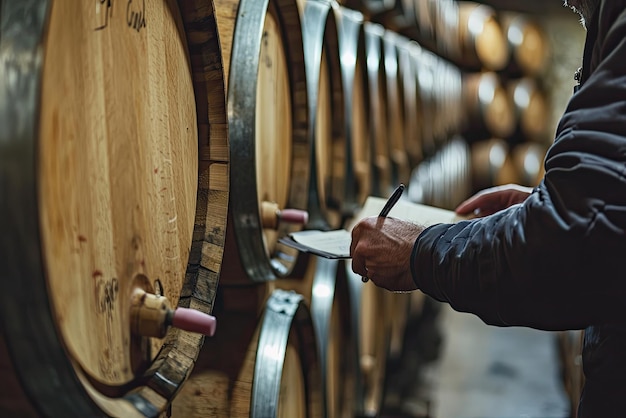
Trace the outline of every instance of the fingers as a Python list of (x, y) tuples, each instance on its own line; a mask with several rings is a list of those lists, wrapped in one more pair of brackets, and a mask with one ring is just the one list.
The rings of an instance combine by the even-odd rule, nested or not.
[(474, 212), (474, 211), (478, 209), (479, 211), (479, 208), (477, 204), (478, 197), (479, 196), (475, 195), (470, 198), (462, 202), (455, 210), (456, 213), (460, 215), (467, 215)]

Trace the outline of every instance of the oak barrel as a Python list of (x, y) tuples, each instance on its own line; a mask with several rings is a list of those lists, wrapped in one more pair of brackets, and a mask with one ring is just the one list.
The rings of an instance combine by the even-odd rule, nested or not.
[[(324, 416), (319, 357), (316, 348), (316, 337), (309, 310), (302, 296), (294, 292), (279, 290), (270, 291), (267, 297), (268, 283), (257, 283), (236, 292), (247, 303), (239, 308), (226, 304), (234, 298), (223, 298), (222, 293), (226, 290), (220, 286), (216, 311), (225, 320), (220, 323), (220, 332), (205, 344), (192, 374), (173, 404), (171, 418), (183, 418), (306, 417), (315, 418)], [(260, 315), (248, 306), (258, 304), (263, 307)]]
[(339, 51), (338, 31), (336, 19), (330, 2), (323, 0), (310, 0), (305, 3), (303, 21), (303, 41), (304, 45), (310, 117), (310, 137), (311, 151), (309, 196), (308, 201), (309, 227), (316, 229), (335, 229), (340, 227), (346, 215), (350, 213), (355, 203), (355, 185), (353, 172), (347, 161), (351, 160), (351, 147), (346, 138), (344, 116), (344, 92)]
[(333, 260), (310, 255), (303, 277), (292, 277), (276, 280), (276, 288), (294, 291), (302, 295), (310, 308), (314, 328), (316, 332), (324, 392), (324, 403), (327, 417), (352, 417), (357, 409), (356, 404), (355, 381), (358, 364), (357, 358), (358, 350), (354, 332), (351, 328), (353, 311), (351, 308), (354, 303), (348, 292), (348, 284), (343, 260)]
[(512, 160), (516, 170), (518, 184), (530, 187), (534, 187), (538, 185), (545, 175), (544, 162), (547, 150), (547, 145), (533, 142), (524, 142), (513, 147), (511, 151)]
[[(3, 64), (0, 73), (0, 169), (2, 228), (0, 283), (4, 286), (0, 301), (2, 338), (7, 350), (2, 354), (3, 374), (8, 370), (18, 376), (28, 401), (18, 397), (0, 400), (3, 415), (156, 417), (165, 411), (191, 370), (203, 340), (200, 335), (166, 327), (166, 322), (160, 322), (159, 337), (150, 337), (143, 326), (146, 316), (135, 296), (140, 292), (175, 306), (211, 313), (223, 254), (227, 207), (229, 159), (223, 130), (226, 121), (223, 73), (214, 28), (212, 3), (203, 1), (128, 1), (126, 7), (113, 8), (112, 2), (33, 1), (1, 2), (0, 53)], [(199, 42), (194, 33), (202, 25), (206, 37)]]
[(381, 411), (383, 401), (387, 359), (389, 348), (390, 331), (388, 314), (389, 300), (387, 291), (374, 285), (371, 281), (363, 283), (360, 277), (353, 272), (350, 261), (345, 263), (346, 272), (351, 301), (355, 301), (351, 306), (353, 312), (351, 316), (353, 321), (352, 328), (357, 342), (359, 367), (356, 371), (356, 395), (355, 395), (357, 414), (375, 416)]
[(405, 71), (409, 71), (413, 68), (406, 66), (406, 62), (401, 62), (400, 58), (403, 46), (409, 40), (395, 32), (387, 30), (383, 37), (384, 52), (385, 78), (387, 98), (387, 134), (389, 139), (390, 157), (392, 172), (392, 184), (408, 184), (411, 168), (407, 151), (405, 147), (405, 139), (410, 133), (405, 130), (406, 126), (405, 121), (407, 117), (407, 112), (405, 96), (412, 93), (405, 91)]
[(289, 218), (287, 209), (305, 210), (307, 206), (310, 160), (308, 136), (309, 116), (301, 21), (296, 0), (281, 1), (273, 0), (216, 0), (217, 24), (223, 60), (227, 77), (228, 132), (231, 162), (231, 190), (226, 245), (222, 278), (224, 284), (244, 284), (250, 281), (265, 281), (288, 275), (296, 264), (297, 252), (278, 242), (279, 238), (302, 227), (307, 217)]
[(370, 107), (368, 116), (370, 120), (369, 133), (373, 154), (374, 170), (372, 194), (376, 196), (387, 197), (392, 191), (392, 170), (390, 156), (390, 150), (388, 130), (386, 81), (385, 69), (383, 37), (386, 29), (381, 25), (369, 22), (364, 22), (364, 27), (366, 51), (366, 59), (370, 98), (369, 102)]
[(341, 72), (343, 80), (345, 112), (345, 131), (347, 139), (347, 145), (351, 147), (351, 152), (347, 154), (353, 157), (346, 160), (347, 170), (348, 175), (352, 174), (355, 184), (355, 203), (351, 211), (353, 212), (364, 203), (367, 197), (372, 194), (374, 178), (373, 161), (373, 147), (370, 141), (370, 123), (369, 112), (371, 97), (370, 99), (365, 46), (365, 37), (363, 27), (363, 14), (340, 6), (333, 6), (334, 12), (337, 20), (341, 61)]
[(511, 157), (510, 148), (506, 141), (500, 138), (492, 138), (476, 142), (471, 145), (472, 177), (475, 192), (489, 187), (511, 183), (518, 184), (518, 175)]
[(549, 43), (545, 31), (539, 22), (528, 14), (511, 12), (501, 14), (501, 19), (504, 34), (509, 46), (510, 53), (507, 64), (507, 72), (514, 75), (537, 77), (547, 66), (549, 55)]
[(516, 125), (515, 114), (507, 92), (499, 75), (493, 72), (477, 72), (475, 73), (465, 73), (463, 77), (463, 97), (466, 116), (466, 128), (465, 132), (468, 140), (483, 139), (491, 137), (506, 138), (513, 133)]
[(509, 46), (501, 24), (495, 9), (487, 5), (470, 1), (458, 1), (459, 13), (459, 22), (460, 64), (468, 70), (481, 70), (496, 71), (501, 70), (508, 64), (509, 52)]
[(418, 110), (419, 120), (422, 122), (420, 128), (422, 155), (425, 158), (432, 156), (436, 151), (437, 146), (436, 129), (437, 124), (436, 119), (441, 116), (436, 113), (436, 89), (435, 85), (437, 76), (435, 71), (438, 58), (435, 54), (418, 46), (413, 48), (413, 52), (412, 57), (414, 61), (414, 67), (416, 70), (417, 86)]
[(402, 82), (404, 94), (404, 130), (405, 134), (403, 140), (409, 163), (411, 170), (423, 160), (422, 139), (421, 129), (424, 122), (420, 110), (416, 62), (415, 55), (420, 53), (421, 48), (414, 40), (401, 44), (399, 51), (399, 60), (398, 64), (402, 69)]
[(509, 98), (516, 116), (516, 135), (521, 142), (529, 141), (538, 142), (543, 142), (550, 136), (549, 129), (549, 112), (547, 94), (541, 87), (536, 79), (531, 77), (522, 77), (516, 79), (508, 80), (507, 87)]

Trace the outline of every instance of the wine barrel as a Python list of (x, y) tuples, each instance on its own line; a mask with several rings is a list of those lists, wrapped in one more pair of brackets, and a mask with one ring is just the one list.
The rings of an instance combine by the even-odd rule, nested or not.
[(501, 70), (508, 64), (509, 46), (495, 10), (487, 5), (469, 1), (457, 2), (459, 9), (459, 34), (461, 55), (460, 63), (465, 69), (474, 71), (479, 70), (496, 71)]
[(416, 28), (416, 24), (414, 6), (414, 0), (395, 0), (391, 8), (378, 16), (374, 16), (375, 20), (380, 22), (387, 28), (395, 32), (405, 32), (414, 33)]
[[(172, 405), (171, 418), (181, 418), (308, 417), (312, 418), (324, 416), (318, 352), (316, 348), (316, 337), (309, 311), (301, 294), (276, 289), (266, 298), (268, 283), (258, 283), (237, 291), (238, 296), (245, 301), (239, 309), (221, 304), (223, 288), (219, 289), (217, 312), (223, 313), (224, 322), (220, 323), (220, 332), (204, 345), (192, 374)], [(255, 309), (248, 308), (259, 303), (259, 297), (267, 299), (260, 318)]]
[(310, 256), (303, 278), (294, 276), (276, 281), (276, 288), (294, 291), (302, 295), (306, 301), (310, 301), (310, 309), (314, 328), (316, 332), (324, 391), (324, 402), (327, 417), (352, 417), (356, 411), (355, 398), (355, 372), (358, 366), (357, 357), (358, 352), (356, 341), (352, 336), (351, 302), (348, 292), (344, 261), (334, 260)]
[(373, 158), (373, 148), (370, 142), (370, 118), (368, 117), (371, 99), (369, 93), (365, 45), (365, 37), (363, 27), (363, 17), (361, 13), (339, 6), (333, 6), (336, 17), (339, 31), (338, 38), (341, 60), (341, 72), (343, 80), (345, 112), (345, 130), (347, 141), (347, 146), (351, 149), (346, 160), (346, 184), (355, 184), (355, 205), (351, 208), (345, 208), (350, 212), (354, 213), (357, 208), (363, 205), (367, 197), (372, 194), (374, 181)]
[(310, 152), (308, 139), (309, 117), (301, 22), (296, 1), (254, 0), (216, 0), (217, 25), (227, 81), (228, 131), (231, 162), (231, 189), (236, 191), (230, 197), (226, 245), (222, 274), (223, 284), (244, 284), (250, 281), (265, 281), (288, 275), (297, 261), (297, 252), (278, 242), (279, 238), (302, 227), (306, 220), (304, 213), (299, 211), (294, 218), (289, 210), (305, 210), (307, 206)]
[[(1, 2), (0, 52), (3, 65), (0, 74), (0, 177), (2, 241), (0, 245), (0, 281), (3, 286), (0, 303), (3, 356), (2, 380), (19, 380), (27, 400), (2, 390), (2, 416), (97, 416), (154, 417), (165, 411), (191, 370), (204, 337), (200, 335), (168, 327), (167, 304), (211, 313), (223, 252), (227, 210), (229, 157), (221, 130), (226, 125), (224, 83), (211, 3), (196, 1), (165, 2), (157, 0), (129, 3), (114, 13), (111, 2), (33, 1)], [(207, 36), (199, 42), (195, 35), (199, 29)]]
[(436, 50), (439, 55), (452, 62), (458, 63), (461, 55), (461, 46), (459, 41), (460, 35), (460, 27), (459, 23), (460, 17), (460, 12), (457, 0), (440, 0), (434, 3), (435, 11), (434, 22), (436, 30)]
[(422, 136), (421, 132), (424, 121), (420, 113), (419, 96), (415, 55), (419, 54), (421, 47), (414, 41), (402, 43), (399, 49), (399, 59), (398, 64), (401, 69), (403, 90), (404, 94), (404, 130), (405, 134), (403, 139), (404, 145), (411, 170), (421, 162), (423, 158), (422, 141)]
[(405, 90), (404, 82), (405, 78), (404, 72), (411, 69), (401, 65), (400, 58), (402, 46), (409, 40), (395, 32), (387, 30), (383, 37), (383, 47), (386, 82), (387, 102), (387, 133), (389, 140), (392, 175), (392, 184), (408, 183), (411, 169), (407, 152), (405, 148), (405, 137), (409, 134), (405, 130), (406, 125)]
[(417, 23), (418, 33), (417, 39), (418, 39), (420, 43), (430, 48), (434, 49), (435, 41), (435, 23), (431, 12), (433, 0), (414, 0), (414, 5), (413, 9), (415, 14), (415, 19)]
[(342, 82), (337, 23), (330, 3), (324, 0), (310, 0), (305, 4), (303, 22), (303, 39), (305, 55), (307, 86), (309, 100), (311, 160), (310, 165), (311, 170), (308, 201), (309, 227), (315, 229), (336, 229), (340, 227), (346, 215), (350, 213), (355, 203), (355, 186), (352, 170), (346, 162), (352, 158), (345, 132), (344, 110), (344, 90)]
[(530, 77), (523, 77), (516, 79), (510, 80), (507, 85), (509, 99), (515, 113), (516, 127), (515, 129), (519, 142), (531, 141), (536, 142), (541, 142), (548, 136), (549, 112), (546, 94), (539, 86), (536, 80)]
[(484, 139), (489, 137), (508, 138), (513, 132), (516, 124), (514, 112), (506, 90), (499, 76), (492, 72), (484, 72), (480, 73), (465, 73), (463, 81), (463, 96), (466, 112), (466, 135), (468, 140)]
[(439, 149), (444, 146), (452, 135), (458, 133), (459, 125), (463, 107), (460, 100), (462, 97), (462, 77), (455, 66), (436, 56), (433, 62), (434, 69), (433, 90), (432, 94), (433, 100), (432, 104), (435, 117), (432, 121), (433, 126), (432, 131), (436, 147)]
[(431, 158), (421, 163), (413, 172), (407, 193), (409, 200), (419, 203), (427, 204), (452, 210), (471, 194), (471, 167), (472, 167), (470, 150), (465, 139), (459, 136), (453, 136), (448, 143)]
[[(396, 4), (396, 0), (358, 0), (359, 5), (363, 7), (365, 12), (369, 16), (378, 16), (382, 14), (391, 13), (394, 9)], [(350, 7), (350, 5), (347, 6)]]
[(549, 46), (546, 34), (540, 24), (530, 16), (522, 13), (501, 13), (501, 19), (503, 32), (508, 43), (510, 52), (507, 63), (507, 73), (512, 75), (536, 77), (546, 68), (549, 56)]
[(548, 147), (538, 143), (526, 142), (514, 146), (511, 152), (512, 156), (512, 160), (516, 170), (518, 183), (519, 184), (531, 187), (537, 186), (542, 179), (545, 173), (544, 166), (544, 161)]
[(374, 285), (371, 281), (363, 283), (361, 278), (352, 271), (351, 262), (347, 261), (345, 266), (347, 275), (350, 300), (355, 302), (351, 305), (352, 311), (352, 327), (358, 346), (358, 355), (359, 367), (356, 372), (356, 402), (357, 414), (371, 416), (375, 416), (381, 412), (384, 390), (386, 371), (386, 363), (389, 350), (390, 331), (389, 322), (385, 314), (390, 307), (387, 291)]
[(390, 157), (390, 150), (388, 133), (387, 106), (387, 95), (386, 91), (383, 38), (386, 29), (381, 25), (365, 21), (364, 26), (366, 53), (366, 57), (370, 99), (369, 117), (370, 121), (369, 130), (370, 140), (373, 147), (374, 165), (374, 182), (372, 188), (373, 196), (387, 197), (392, 191), (392, 173)]
[(505, 140), (498, 138), (493, 138), (476, 142), (471, 145), (472, 177), (473, 181), (474, 191), (478, 191), (489, 187), (513, 183), (519, 183), (516, 171), (510, 153), (510, 148)]
[(422, 154), (426, 159), (435, 154), (437, 148), (436, 135), (437, 117), (442, 117), (436, 110), (436, 90), (435, 85), (437, 76), (435, 72), (438, 58), (435, 54), (422, 48), (414, 48), (413, 58), (416, 70), (418, 97), (418, 112), (421, 117), (421, 138)]

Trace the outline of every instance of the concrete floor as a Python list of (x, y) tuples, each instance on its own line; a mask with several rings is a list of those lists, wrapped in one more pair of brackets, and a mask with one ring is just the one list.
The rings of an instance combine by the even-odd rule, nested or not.
[(569, 418), (569, 402), (560, 379), (556, 334), (523, 328), (501, 328), (488, 326), (475, 316), (456, 312), (447, 305), (441, 305), (438, 317), (442, 338), (438, 359), (420, 366), (420, 384), (415, 384), (400, 403), (401, 407), (393, 412), (381, 414), (396, 417), (460, 418)]

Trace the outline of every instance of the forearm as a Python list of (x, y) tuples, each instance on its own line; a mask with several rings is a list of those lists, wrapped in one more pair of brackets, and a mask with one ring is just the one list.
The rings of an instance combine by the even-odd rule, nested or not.
[[(414, 278), (418, 287), (435, 298), (450, 303), (455, 310), (474, 313), (487, 323), (495, 325), (520, 325), (549, 330), (581, 328), (595, 322), (618, 320), (623, 310), (624, 286), (619, 266), (626, 252), (621, 233), (616, 224), (595, 223), (593, 218), (579, 217), (575, 212), (567, 211), (557, 202), (553, 202), (546, 186), (542, 185), (525, 203), (488, 217), (447, 225), (437, 225), (423, 232), (417, 239), (413, 260)], [(553, 192), (557, 198), (565, 197)]]

